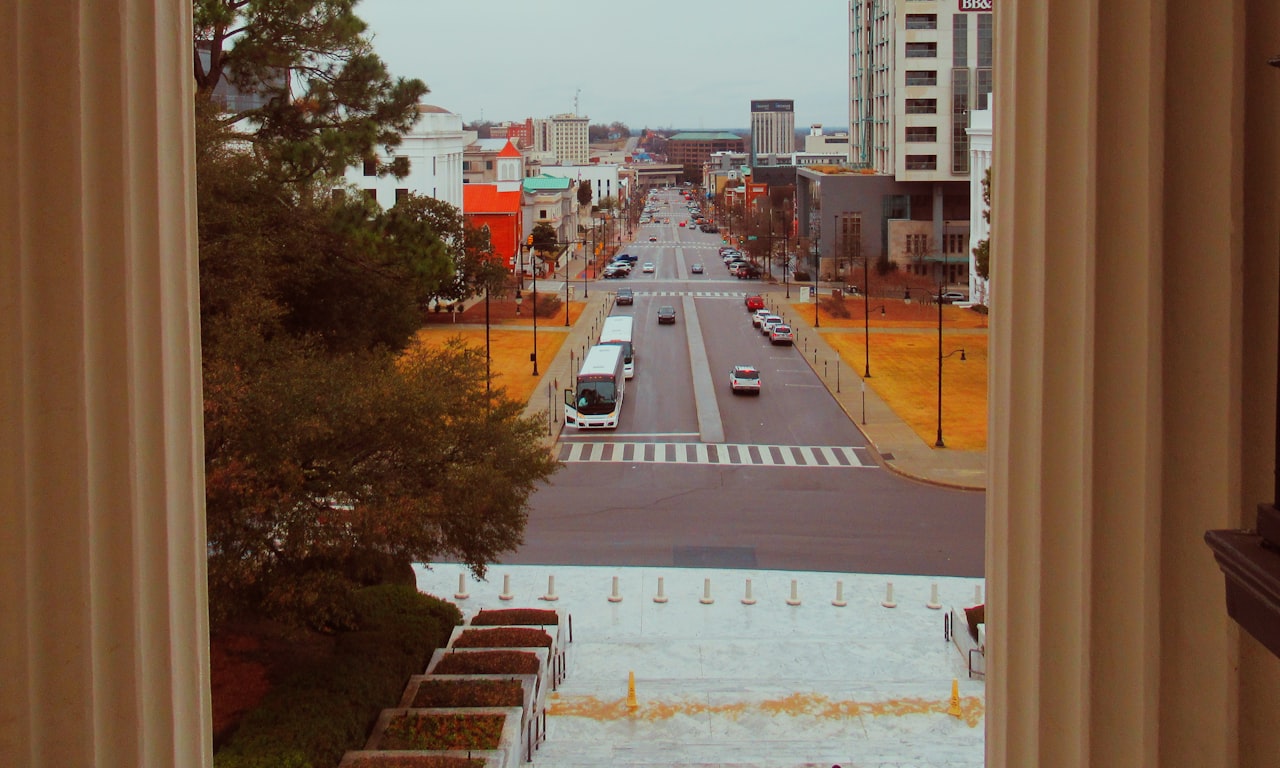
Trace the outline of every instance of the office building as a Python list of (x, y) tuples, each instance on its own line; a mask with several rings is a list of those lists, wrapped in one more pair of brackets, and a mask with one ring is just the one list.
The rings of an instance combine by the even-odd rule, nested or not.
[(750, 149), (753, 166), (756, 157), (762, 154), (788, 154), (795, 151), (795, 131), (794, 100), (752, 100), (750, 104), (751, 112), (751, 145)]

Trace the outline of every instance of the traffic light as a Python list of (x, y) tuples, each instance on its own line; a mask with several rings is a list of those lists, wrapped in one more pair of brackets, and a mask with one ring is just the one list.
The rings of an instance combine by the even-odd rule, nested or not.
[(534, 239), (532, 234), (530, 234), (527, 238), (526, 245), (532, 247)]

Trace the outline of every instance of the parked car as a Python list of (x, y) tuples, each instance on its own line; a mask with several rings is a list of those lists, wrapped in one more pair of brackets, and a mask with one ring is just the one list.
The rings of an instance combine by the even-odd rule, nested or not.
[(657, 242), (658, 238), (655, 236), (651, 236), (648, 238), (649, 242)]
[(738, 279), (756, 279), (761, 277), (762, 273), (760, 269), (756, 265), (748, 264), (738, 268), (734, 273)]
[(625, 261), (631, 263), (635, 263), (639, 259), (635, 256), (627, 253), (622, 253), (614, 257), (614, 261)]
[(657, 312), (658, 324), (674, 324), (676, 321), (676, 311), (674, 307), (669, 305), (659, 306)]
[(617, 290), (616, 297), (616, 305), (632, 305), (634, 302), (634, 293), (632, 289), (628, 287), (622, 287)]
[(691, 274), (704, 274), (704, 266), (700, 263), (694, 263), (691, 267)]
[(956, 292), (945, 292), (933, 297), (934, 301), (945, 303), (963, 302), (967, 300), (967, 296), (960, 292)]
[(765, 317), (766, 317), (772, 314), (772, 310), (761, 308), (754, 311), (751, 316), (752, 325), (758, 328)]
[(774, 325), (782, 324), (784, 321), (780, 316), (774, 315), (769, 315), (762, 318), (760, 325), (761, 333), (766, 336), (770, 333)]
[(769, 337), (772, 344), (785, 344), (790, 345), (794, 343), (794, 335), (792, 329), (787, 325), (783, 323), (774, 324), (769, 332)]
[(744, 300), (747, 310), (753, 312), (764, 307), (764, 302), (762, 296), (758, 295), (747, 295)]
[(743, 365), (735, 365), (731, 372), (730, 379), (731, 389), (735, 394), (739, 392), (749, 392), (760, 393), (762, 381), (758, 369), (753, 366)]

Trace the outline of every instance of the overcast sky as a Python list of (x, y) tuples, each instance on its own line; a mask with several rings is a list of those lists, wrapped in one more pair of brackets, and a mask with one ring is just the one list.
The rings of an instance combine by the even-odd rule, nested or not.
[(633, 128), (715, 129), (749, 128), (751, 99), (792, 99), (799, 129), (818, 121), (829, 129), (848, 126), (848, 71), (847, 0), (648, 0), (634, 3), (611, 0), (479, 0), (475, 2), (424, 0), (361, 0), (355, 12), (369, 24), (375, 50), (395, 76), (421, 78), (431, 90), (425, 101), (461, 115), (465, 122), (519, 120), (575, 111), (590, 118), (592, 123), (622, 122)]

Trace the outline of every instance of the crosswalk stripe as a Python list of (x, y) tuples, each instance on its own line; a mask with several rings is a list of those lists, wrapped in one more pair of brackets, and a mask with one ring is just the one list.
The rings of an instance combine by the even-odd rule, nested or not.
[(772, 466), (838, 468), (874, 468), (875, 464), (866, 455), (866, 449), (842, 446), (799, 446), (695, 443), (685, 442), (651, 443), (625, 442), (574, 442), (560, 444), (559, 460), (568, 463), (619, 463), (686, 464), (732, 466)]
[(637, 290), (632, 292), (636, 296), (663, 297), (679, 297), (690, 296), (696, 298), (727, 298), (742, 299), (749, 294), (744, 291), (692, 291), (658, 290), (649, 291)]

